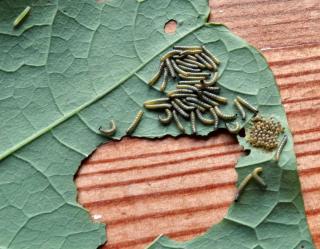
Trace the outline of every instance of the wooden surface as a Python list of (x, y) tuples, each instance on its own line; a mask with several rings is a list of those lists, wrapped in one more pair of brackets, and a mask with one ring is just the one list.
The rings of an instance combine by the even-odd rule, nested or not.
[[(241, 149), (230, 135), (220, 134), (205, 140), (186, 138), (151, 141), (135, 139), (125, 139), (119, 143), (115, 142), (102, 147), (82, 166), (76, 179), (79, 195), (79, 202), (90, 211), (92, 218), (108, 224), (108, 236), (109, 242), (103, 249), (125, 248), (132, 249), (142, 249), (159, 234), (164, 233), (177, 240), (187, 240), (204, 232), (213, 224), (219, 222), (226, 213), (235, 193), (236, 174), (234, 167), (236, 160), (241, 154)], [(219, 0), (214, 0), (210, 5), (212, 9), (211, 21), (224, 23), (233, 31), (261, 50), (266, 57), (276, 77), (292, 131), (294, 135), (295, 146), (306, 211), (315, 244), (320, 248), (320, 87), (320, 0)]]

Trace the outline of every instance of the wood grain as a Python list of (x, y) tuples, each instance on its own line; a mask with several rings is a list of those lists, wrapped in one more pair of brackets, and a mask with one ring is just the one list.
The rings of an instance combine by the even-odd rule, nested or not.
[[(183, 137), (178, 139), (169, 138), (155, 141), (136, 139), (127, 139), (100, 147), (82, 166), (76, 179), (79, 195), (79, 202), (88, 209), (93, 219), (108, 224), (108, 244), (101, 247), (105, 249), (142, 249), (159, 234), (164, 233), (177, 240), (186, 240), (205, 232), (211, 225), (220, 221), (226, 213), (235, 193), (236, 174), (234, 167), (236, 160), (242, 153), (240, 147), (232, 137), (226, 134), (219, 134), (209, 138), (201, 140)], [(296, 154), (308, 221), (315, 243), (320, 249), (320, 84), (320, 36), (319, 32), (320, 18), (320, 5), (318, 0), (244, 0), (240, 1), (226, 0), (210, 1), (211, 12), (211, 21), (224, 23), (233, 31), (261, 50), (266, 57), (276, 77), (291, 129), (294, 135)]]

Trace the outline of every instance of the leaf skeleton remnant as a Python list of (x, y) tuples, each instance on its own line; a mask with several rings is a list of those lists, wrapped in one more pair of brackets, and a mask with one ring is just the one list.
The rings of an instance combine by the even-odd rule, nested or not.
[[(176, 0), (128, 1), (112, 0), (99, 4), (92, 0), (72, 1), (48, 0), (31, 3), (32, 13), (25, 22), (16, 29), (11, 28), (13, 21), (24, 8), (19, 1), (0, 1), (0, 187), (0, 247), (12, 249), (56, 248), (63, 249), (95, 249), (106, 241), (105, 226), (91, 221), (87, 211), (80, 206), (76, 199), (77, 194), (73, 178), (82, 160), (92, 153), (99, 144), (112, 140), (99, 132), (99, 126), (113, 119), (117, 124), (117, 131), (112, 138), (119, 139), (125, 135), (128, 128), (147, 100), (163, 98), (164, 94), (170, 94), (169, 99), (182, 100), (173, 102), (197, 122), (200, 117), (212, 120), (239, 112), (235, 105), (222, 103), (209, 110), (208, 115), (204, 115), (203, 110), (208, 111), (207, 104), (213, 106), (215, 95), (233, 100), (239, 96), (258, 109), (262, 117), (274, 117), (286, 131), (287, 143), (282, 147), (280, 160), (275, 160), (275, 151), (268, 152), (253, 146), (244, 137), (236, 136), (239, 142), (250, 154), (239, 159), (236, 166), (239, 183), (257, 167), (263, 167), (263, 178), (268, 185), (264, 191), (253, 181), (249, 182), (236, 203), (232, 204), (224, 220), (199, 237), (187, 242), (176, 242), (162, 235), (149, 248), (154, 249), (209, 249), (213, 248), (228, 249), (232, 248), (243, 249), (296, 249), (302, 245), (307, 249), (314, 248), (307, 225), (293, 147), (293, 142), (274, 77), (262, 55), (246, 42), (233, 34), (224, 25), (207, 23), (209, 9), (207, 0)], [(178, 127), (157, 122), (158, 115), (155, 111), (146, 111), (134, 132), (136, 137), (159, 138), (167, 135), (176, 136), (182, 133)], [(205, 136), (217, 128), (227, 129), (225, 122), (208, 125), (200, 121), (192, 130), (190, 121), (181, 118), (171, 102), (161, 101), (156, 105), (165, 105), (163, 121), (170, 122), (174, 117), (179, 120), (186, 134), (196, 133), (201, 136)], [(160, 58), (171, 50), (175, 45), (186, 46), (191, 45), (199, 47), (183, 54), (183, 58), (178, 54), (173, 55), (175, 64), (165, 60), (163, 66), (168, 67), (168, 83), (158, 85), (147, 84), (158, 68)], [(251, 121), (255, 113), (248, 111), (245, 119), (236, 117), (239, 126), (249, 133)], [(177, 31), (173, 34), (165, 34), (163, 26), (169, 19), (177, 20)], [(216, 64), (216, 69), (206, 56), (200, 55), (202, 45), (215, 55), (220, 63), (211, 58)], [(182, 88), (177, 88), (171, 83), (173, 75), (181, 80)], [(213, 73), (208, 80), (205, 75), (194, 75), (204, 71), (204, 66)], [(195, 74), (190, 76), (173, 71), (178, 66), (181, 70)], [(184, 110), (182, 106), (200, 110), (192, 112)], [(195, 93), (195, 88), (203, 95), (200, 101)], [(205, 86), (200, 80), (207, 80)], [(177, 46), (174, 50), (183, 50)]]

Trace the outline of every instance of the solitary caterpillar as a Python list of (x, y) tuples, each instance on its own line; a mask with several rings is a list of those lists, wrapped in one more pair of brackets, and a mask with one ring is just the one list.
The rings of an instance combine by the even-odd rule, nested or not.
[(31, 8), (30, 6), (27, 6), (16, 18), (13, 23), (13, 27), (16, 28), (21, 25), (26, 18), (30, 12)]
[(102, 129), (102, 127), (99, 128), (100, 132), (105, 135), (107, 136), (111, 136), (115, 134), (113, 133), (115, 133), (117, 128), (114, 120), (111, 120), (111, 128), (109, 129)]
[(144, 113), (142, 110), (140, 110), (135, 117), (132, 123), (130, 124), (129, 128), (128, 128), (126, 133), (129, 134), (133, 133), (136, 128), (140, 122), (142, 117)]

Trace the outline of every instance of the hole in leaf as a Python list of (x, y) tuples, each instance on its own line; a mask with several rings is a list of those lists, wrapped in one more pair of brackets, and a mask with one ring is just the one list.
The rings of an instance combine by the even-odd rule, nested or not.
[(245, 137), (246, 136), (245, 129), (243, 128), (239, 131), (238, 135), (241, 137)]
[(172, 19), (173, 20), (170, 20), (165, 24), (164, 29), (165, 33), (172, 34), (174, 34), (176, 31), (177, 27), (177, 23), (176, 21)]
[(251, 150), (249, 149), (245, 149), (244, 151), (244, 155), (247, 156), (249, 156), (251, 152)]
[(167, 137), (163, 139), (149, 140), (151, 139), (126, 138), (100, 146), (88, 159), (84, 161), (76, 176), (75, 181), (78, 191), (78, 200), (89, 212), (94, 221), (107, 224), (107, 246), (101, 248), (123, 248), (125, 242), (127, 248), (144, 248), (161, 233), (179, 241), (186, 241), (206, 232), (212, 225), (220, 222), (226, 214), (229, 206), (233, 203), (236, 189), (237, 174), (234, 167), (237, 159), (244, 153), (233, 136), (221, 132), (204, 138), (182, 136), (178, 138)]

